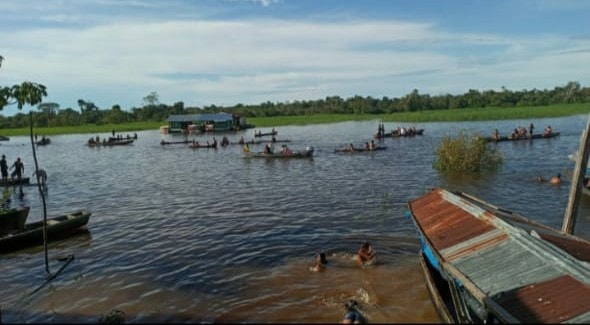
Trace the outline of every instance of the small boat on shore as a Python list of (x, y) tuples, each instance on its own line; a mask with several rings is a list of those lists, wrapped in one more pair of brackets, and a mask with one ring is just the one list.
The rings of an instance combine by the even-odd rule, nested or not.
[[(43, 245), (44, 236), (43, 233), (44, 221), (39, 221), (27, 224), (19, 231), (12, 231), (7, 234), (0, 237), (0, 253), (5, 253), (32, 246)], [(47, 234), (48, 242), (63, 238), (75, 233), (79, 230), (87, 225), (91, 213), (84, 210), (81, 210), (47, 219)]]
[(442, 321), (448, 323), (586, 323), (590, 321), (590, 242), (581, 238), (547, 226), (464, 193), (435, 188), (431, 191), (409, 202), (408, 213), (415, 225), (421, 245), (419, 256), (425, 279), (425, 283), (435, 307)]

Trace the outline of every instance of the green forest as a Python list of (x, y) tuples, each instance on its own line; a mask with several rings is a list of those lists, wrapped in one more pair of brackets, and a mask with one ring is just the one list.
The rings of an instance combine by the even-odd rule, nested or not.
[[(379, 115), (406, 112), (434, 111), (451, 109), (529, 107), (590, 102), (590, 89), (572, 81), (563, 86), (558, 86), (553, 89), (511, 90), (502, 87), (502, 91), (469, 89), (466, 93), (458, 95), (445, 94), (441, 95), (422, 94), (416, 89), (401, 98), (384, 97), (380, 98), (357, 96), (345, 99), (338, 96), (330, 96), (323, 99), (297, 101), (285, 103), (280, 102), (274, 103), (269, 101), (255, 105), (239, 104), (227, 107), (213, 105), (202, 107), (187, 107), (180, 101), (170, 105), (160, 103), (157, 92), (151, 92), (143, 98), (143, 106), (124, 110), (118, 105), (114, 105), (110, 108), (99, 108), (91, 101), (79, 99), (77, 108), (61, 108), (59, 104), (50, 102), (41, 102), (42, 96), (46, 96), (45, 88), (35, 84), (39, 98), (23, 98), (15, 104), (35, 102), (37, 110), (32, 113), (34, 127), (57, 127), (70, 126), (116, 124), (135, 122), (163, 122), (170, 114), (194, 114), (224, 112), (237, 113), (250, 118), (263, 117), (296, 116), (323, 114), (372, 114)], [(0, 128), (5, 129), (26, 127), (30, 125), (29, 114), (18, 113), (13, 116), (7, 117), (0, 115)], [(17, 98), (19, 89), (0, 88), (0, 96), (4, 90), (6, 105), (14, 104), (7, 101), (10, 97)], [(18, 85), (23, 88), (28, 85), (23, 85)]]

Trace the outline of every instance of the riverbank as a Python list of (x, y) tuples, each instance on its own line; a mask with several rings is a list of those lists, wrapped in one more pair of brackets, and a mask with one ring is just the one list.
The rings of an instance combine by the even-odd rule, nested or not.
[[(402, 122), (406, 123), (468, 121), (506, 120), (570, 116), (590, 113), (590, 104), (575, 104), (525, 107), (483, 108), (477, 108), (412, 112), (404, 112), (392, 114), (325, 114), (298, 116), (256, 117), (248, 118), (248, 122), (254, 124), (257, 128), (274, 127), (292, 125), (305, 125), (334, 123), (350, 121), (364, 121), (377, 120), (385, 122)], [(63, 134), (93, 134), (110, 133), (114, 130), (119, 133), (131, 132), (145, 130), (156, 130), (163, 125), (168, 125), (164, 120), (159, 122), (135, 122), (131, 123), (98, 125), (90, 124), (81, 126), (61, 127), (34, 128), (34, 132), (40, 136), (47, 136)], [(1, 129), (0, 134), (6, 136), (21, 136), (30, 134), (30, 128)]]

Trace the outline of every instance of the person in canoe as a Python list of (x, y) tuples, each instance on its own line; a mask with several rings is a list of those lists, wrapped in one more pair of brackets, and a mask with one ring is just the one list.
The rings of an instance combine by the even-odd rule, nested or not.
[(272, 147), (270, 143), (268, 143), (265, 145), (264, 152), (267, 154), (272, 154), (273, 152)]
[(500, 137), (498, 129), (497, 128), (495, 129), (494, 130), (492, 134), (492, 139), (494, 140), (498, 140)]
[(348, 149), (350, 151), (355, 151), (354, 145), (351, 143), (350, 142)]
[(551, 135), (552, 134), (552, 130), (551, 126), (548, 125), (545, 129), (543, 133), (543, 136), (546, 137)]

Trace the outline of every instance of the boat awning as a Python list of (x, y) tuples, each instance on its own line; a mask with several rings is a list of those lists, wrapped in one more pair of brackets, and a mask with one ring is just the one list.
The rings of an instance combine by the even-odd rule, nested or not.
[(559, 323), (564, 322), (585, 323), (590, 322), (590, 242), (532, 221), (526, 218), (486, 207), (467, 196), (454, 193), (441, 189), (434, 190), (410, 202), (409, 205), (413, 219), (423, 240), (435, 254), (444, 271), (469, 290), (475, 298), (490, 308), (519, 322)]

